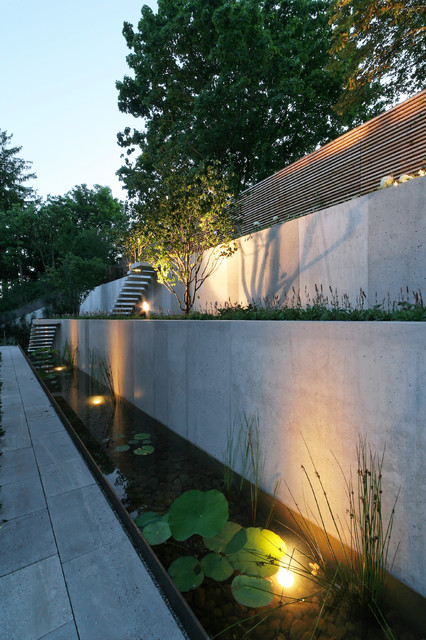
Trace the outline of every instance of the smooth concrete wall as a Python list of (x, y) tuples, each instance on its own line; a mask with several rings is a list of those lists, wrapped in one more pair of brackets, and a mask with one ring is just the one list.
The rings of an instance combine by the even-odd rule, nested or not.
[(365, 306), (372, 306), (385, 300), (398, 301), (401, 289), (426, 292), (426, 177), (421, 177), (395, 187), (390, 187), (255, 233), (240, 239), (240, 250), (221, 264), (217, 272), (210, 277), (201, 288), (197, 307), (201, 309), (209, 308), (216, 303), (220, 306), (227, 302), (245, 304), (249, 302), (283, 297), (286, 292), (291, 302), (294, 290), (300, 294), (302, 305), (316, 298), (316, 286), (331, 298), (329, 287), (337, 292), (341, 302), (345, 293), (353, 307), (357, 305), (361, 289), (366, 294)]
[[(388, 517), (399, 490), (391, 548), (400, 543), (393, 570), (394, 576), (426, 597), (426, 564), (424, 551), (426, 503), (422, 498), (426, 481), (426, 390), (426, 323), (287, 322), (213, 321), (63, 320), (58, 339), (78, 348), (78, 366), (87, 372), (90, 348), (110, 359), (116, 391), (140, 408), (218, 459), (223, 460), (228, 429), (234, 424), (238, 427), (242, 414), (259, 415), (261, 442), (266, 462), (262, 487), (272, 493), (277, 479), (282, 479), (278, 499), (293, 507), (286, 485), (290, 487), (299, 505), (306, 510), (313, 506), (309, 491), (303, 480), (302, 463), (314, 475), (304, 441), (308, 445), (334, 509), (344, 519), (346, 515), (345, 483), (334, 457), (338, 460), (346, 474), (353, 473), (355, 484), (357, 465), (356, 450), (359, 434), (365, 435), (373, 450), (380, 455), (386, 445), (383, 479), (383, 511)], [(334, 529), (327, 518), (331, 534)]]
[[(215, 273), (207, 279), (200, 289), (195, 308), (209, 311), (216, 305), (256, 302), (283, 298), (286, 293), (291, 304), (294, 291), (301, 296), (302, 304), (312, 302), (316, 294), (316, 286), (331, 298), (330, 288), (337, 293), (341, 303), (345, 294), (353, 307), (359, 303), (360, 289), (365, 295), (364, 306), (372, 306), (385, 300), (398, 301), (401, 290), (426, 292), (426, 176), (400, 185), (372, 193), (300, 218), (265, 229), (239, 239), (239, 250), (229, 259), (221, 261)], [(80, 313), (111, 312), (125, 278), (95, 288), (81, 305)], [(175, 297), (159, 284), (148, 290), (146, 298), (152, 310), (167, 313), (180, 313)]]

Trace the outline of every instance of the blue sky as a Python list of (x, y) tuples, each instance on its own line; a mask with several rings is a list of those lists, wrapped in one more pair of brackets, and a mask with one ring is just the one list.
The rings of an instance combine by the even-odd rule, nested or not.
[(64, 194), (78, 184), (86, 183), (90, 187), (94, 184), (110, 186), (115, 196), (124, 199), (125, 194), (115, 174), (121, 163), (120, 155), (121, 151), (116, 142), (116, 134), (126, 126), (142, 127), (144, 122), (118, 112), (115, 82), (130, 72), (125, 59), (129, 51), (121, 33), (124, 20), (136, 25), (139, 19), (141, 7), (146, 4), (156, 9), (156, 0), (73, 0), (69, 2), (54, 0), (0, 0), (0, 21), (2, 28), (0, 43), (0, 71), (1, 85), (0, 108), (0, 128), (13, 135), (13, 146), (22, 146), (20, 157), (33, 162), (32, 169), (38, 176), (32, 184), (41, 196)]

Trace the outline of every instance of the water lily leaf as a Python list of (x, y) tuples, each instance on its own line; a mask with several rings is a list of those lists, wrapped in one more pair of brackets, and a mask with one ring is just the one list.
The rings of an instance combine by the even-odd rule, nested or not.
[(195, 557), (191, 556), (185, 556), (177, 559), (169, 566), (169, 573), (173, 581), (178, 589), (183, 592), (197, 588), (202, 583), (204, 576), (199, 563)]
[(227, 558), (233, 567), (241, 573), (264, 577), (270, 576), (276, 573), (279, 568), (278, 564), (286, 552), (286, 544), (278, 535), (271, 531), (266, 529), (252, 527), (242, 529), (236, 533), (225, 549), (225, 553)]
[(151, 511), (147, 511), (137, 516), (134, 520), (135, 524), (140, 528), (144, 527), (148, 524), (156, 520), (160, 520), (162, 517), (161, 515), (155, 512)]
[(238, 575), (233, 579), (231, 587), (234, 598), (241, 604), (248, 607), (260, 607), (268, 605), (272, 601), (274, 596), (271, 583), (267, 580), (258, 576), (242, 575)]
[(133, 440), (129, 440), (128, 443), (131, 444), (139, 444), (140, 442), (139, 440), (131, 439)]
[(129, 450), (130, 448), (130, 446), (126, 444), (122, 445), (120, 445), (115, 447), (113, 451), (122, 452)]
[(181, 541), (185, 540), (194, 534), (199, 534), (206, 537), (212, 537), (220, 533), (228, 517), (228, 503), (224, 495), (215, 489), (205, 492), (197, 490), (191, 490), (187, 491), (177, 498), (171, 506), (169, 513), (169, 526), (175, 539)]
[(231, 576), (234, 570), (226, 558), (216, 553), (210, 553), (201, 559), (201, 567), (205, 575), (217, 581), (221, 581), (225, 580)]
[(123, 434), (119, 434), (115, 436), (114, 435), (114, 439), (119, 439), (127, 437)]
[(207, 548), (211, 551), (218, 553), (223, 552), (228, 544), (232, 539), (233, 537), (242, 527), (238, 524), (231, 521), (227, 521), (224, 526), (221, 532), (217, 535), (213, 537), (209, 538), (203, 538), (204, 543)]
[(134, 450), (133, 453), (137, 455), (141, 455), (143, 456), (148, 455), (154, 452), (155, 448), (153, 446), (147, 445), (145, 445), (141, 447)]
[(136, 440), (146, 440), (151, 438), (151, 434), (149, 433), (137, 433), (132, 437)]
[(166, 520), (161, 518), (151, 522), (144, 527), (142, 532), (144, 536), (150, 545), (155, 545), (160, 544), (164, 542), (171, 537), (171, 532), (168, 524)]

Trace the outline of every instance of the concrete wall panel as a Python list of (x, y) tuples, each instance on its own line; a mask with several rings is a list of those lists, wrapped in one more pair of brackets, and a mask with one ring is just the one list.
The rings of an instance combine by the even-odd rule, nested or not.
[(400, 490), (393, 535), (393, 549), (399, 541), (400, 547), (394, 566), (394, 575), (426, 597), (426, 559), (423, 551), (426, 504), (421, 498), (426, 481), (424, 454), (426, 447), (426, 394), (424, 384), (426, 377), (426, 323), (283, 322), (228, 321), (208, 322), (186, 321), (128, 321), (62, 320), (60, 340), (78, 340), (79, 362), (83, 368), (88, 360), (88, 350), (95, 348), (111, 359), (118, 391), (139, 407), (222, 461), (226, 445), (226, 432), (233, 423), (237, 426), (243, 414), (258, 415), (266, 464), (262, 487), (272, 493), (277, 479), (282, 478), (279, 499), (292, 506), (285, 482), (290, 486), (299, 504), (303, 505), (307, 496), (300, 465), (305, 465), (314, 476), (306, 446), (308, 446), (335, 510), (344, 518), (346, 511), (345, 484), (337, 459), (346, 475), (357, 470), (356, 450), (359, 434), (366, 436), (373, 451), (381, 455), (386, 445), (383, 501), (385, 515), (390, 513), (396, 495)]

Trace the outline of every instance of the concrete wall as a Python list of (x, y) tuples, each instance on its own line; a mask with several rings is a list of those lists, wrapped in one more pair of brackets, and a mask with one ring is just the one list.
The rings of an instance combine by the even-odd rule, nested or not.
[[(222, 262), (217, 271), (202, 285), (195, 308), (208, 311), (216, 303), (221, 306), (228, 302), (246, 304), (254, 299), (256, 301), (292, 293), (293, 288), (301, 294), (303, 305), (315, 297), (315, 285), (329, 295), (329, 286), (341, 297), (346, 293), (352, 306), (356, 306), (361, 288), (367, 297), (365, 306), (372, 306), (390, 296), (391, 302), (398, 299), (401, 288), (426, 292), (426, 176), (400, 185), (372, 193), (300, 218), (259, 231), (239, 240), (240, 250), (229, 259)], [(123, 281), (122, 279), (96, 288), (82, 304), (81, 313), (111, 310)], [(148, 291), (147, 299), (153, 310), (174, 313), (179, 311), (175, 298), (159, 285)]]
[(329, 294), (329, 286), (341, 296), (346, 293), (355, 307), (361, 288), (367, 296), (366, 305), (372, 306), (390, 296), (391, 300), (398, 299), (400, 288), (426, 292), (426, 176), (400, 185), (372, 193), (323, 210), (252, 234), (240, 239), (240, 250), (221, 265), (219, 269), (201, 288), (197, 307), (205, 308), (216, 302), (220, 305), (228, 301), (246, 304), (253, 299), (259, 301), (266, 297), (282, 296), (286, 292), (292, 294), (292, 287), (301, 294), (303, 304), (309, 301), (304, 292), (308, 292), (311, 299), (315, 296), (315, 284)]
[(292, 506), (285, 484), (290, 486), (299, 504), (304, 504), (301, 464), (311, 469), (303, 438), (309, 446), (334, 508), (344, 519), (346, 508), (344, 481), (332, 454), (336, 456), (346, 474), (351, 469), (356, 472), (356, 446), (359, 434), (365, 434), (373, 450), (381, 454), (386, 444), (383, 499), (385, 515), (389, 513), (396, 495), (401, 487), (396, 512), (392, 547), (401, 542), (392, 573), (403, 582), (426, 597), (425, 531), (426, 503), (422, 498), (426, 481), (424, 454), (426, 447), (426, 395), (424, 383), (426, 376), (426, 323), (257, 322), (245, 321), (131, 321), (63, 320), (59, 335), (62, 345), (67, 341), (78, 349), (78, 367), (88, 371), (88, 349), (95, 349), (110, 359), (117, 392), (142, 409), (217, 458), (222, 460), (226, 445), (226, 431), (243, 413), (258, 414), (266, 460), (263, 488), (272, 493), (276, 479), (282, 478), (279, 494), (280, 501)]

